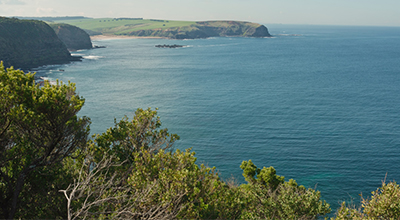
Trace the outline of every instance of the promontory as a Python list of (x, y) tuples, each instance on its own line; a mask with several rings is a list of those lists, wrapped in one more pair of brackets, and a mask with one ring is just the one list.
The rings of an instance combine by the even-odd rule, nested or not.
[(271, 37), (267, 28), (263, 25), (256, 23), (241, 21), (202, 21), (198, 22), (192, 21), (183, 21), (163, 20), (134, 18), (86, 18), (61, 20), (57, 20), (58, 23), (67, 23), (78, 27), (84, 30), (91, 35), (115, 35), (126, 36), (149, 37), (159, 37), (173, 39), (190, 39), (214, 37)]

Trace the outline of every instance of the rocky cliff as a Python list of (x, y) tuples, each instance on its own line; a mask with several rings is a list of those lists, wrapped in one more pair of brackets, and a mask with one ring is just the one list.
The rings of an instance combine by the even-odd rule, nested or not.
[(203, 38), (225, 36), (250, 37), (272, 37), (269, 33), (267, 28), (263, 25), (258, 24), (249, 22), (229, 21), (206, 21), (204, 22), (195, 22), (197, 23), (189, 26), (178, 27), (165, 29), (160, 28), (158, 29), (152, 29), (133, 31), (128, 33), (127, 35), (136, 36), (148, 36), (163, 37), (175, 39), (190, 39)]
[(50, 28), (51, 26), (61, 41), (67, 46), (68, 50), (70, 50), (91, 49), (92, 47), (92, 43), (89, 35), (83, 30), (75, 26), (74, 26), (67, 24), (60, 24), (54, 23), (56, 24), (50, 24)]
[(44, 22), (35, 20), (21, 20), (14, 18), (8, 18), (0, 17), (0, 60), (4, 61), (5, 67), (14, 66), (15, 68), (28, 69), (43, 65), (67, 63), (71, 61), (79, 60), (79, 58), (71, 56), (65, 45), (57, 36), (52, 28)]

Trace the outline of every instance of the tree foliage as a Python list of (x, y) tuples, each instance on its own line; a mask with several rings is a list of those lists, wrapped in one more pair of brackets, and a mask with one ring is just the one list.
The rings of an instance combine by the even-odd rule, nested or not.
[[(122, 165), (113, 162), (113, 156), (109, 157), (105, 157), (97, 163), (94, 163), (90, 160), (85, 160), (78, 171), (76, 179), (65, 189), (58, 191), (63, 193), (67, 201), (66, 207), (67, 213), (67, 219), (101, 218), (105, 216), (115, 218), (130, 210), (127, 197), (134, 197), (130, 192), (129, 188), (122, 185), (118, 178), (118, 172), (110, 173), (113, 167)], [(114, 206), (118, 207), (118, 210), (112, 207)]]
[(45, 179), (53, 168), (60, 167), (63, 159), (69, 156), (78, 148), (85, 148), (88, 130), (89, 118), (78, 118), (77, 114), (84, 104), (84, 100), (75, 94), (75, 85), (58, 83), (54, 86), (46, 82), (42, 88), (35, 84), (34, 74), (28, 74), (12, 68), (5, 70), (1, 62), (0, 67), (0, 166), (0, 201), (1, 205), (0, 216), (4, 218), (14, 218), (16, 213), (23, 213), (28, 211), (24, 208), (30, 204), (23, 204), (29, 202), (22, 193), (31, 193), (27, 189), (39, 189), (41, 176)]
[(246, 201), (246, 205), (242, 213), (241, 217), (246, 219), (250, 218), (263, 219), (315, 219), (330, 212), (329, 204), (321, 200), (319, 192), (312, 189), (307, 189), (303, 186), (299, 186), (295, 181), (291, 179), (287, 182), (284, 181), (284, 177), (276, 175), (276, 170), (272, 167), (260, 169), (250, 161), (243, 161), (240, 167), (243, 169), (243, 175), (248, 183), (241, 185), (241, 190), (243, 191), (244, 195), (243, 201)]
[[(79, 173), (78, 178), (64, 190), (62, 190), (67, 200), (68, 219), (84, 218), (147, 219), (194, 218), (209, 218), (216, 213), (215, 208), (218, 204), (219, 198), (218, 190), (225, 186), (216, 173), (214, 168), (208, 168), (203, 165), (199, 166), (195, 164), (196, 159), (190, 150), (183, 152), (178, 150), (174, 153), (161, 150), (155, 154), (143, 149), (141, 152), (134, 152), (135, 161), (127, 166), (128, 161), (117, 162), (113, 155), (105, 156), (101, 161), (93, 163), (87, 155)], [(125, 171), (130, 169), (130, 173), (127, 177)]]
[[(80, 170), (79, 176), (68, 188), (63, 191), (70, 205), (68, 209), (70, 218), (79, 217), (97, 218), (101, 215), (105, 218), (129, 218), (152, 219), (190, 218), (212, 218), (218, 216), (217, 208), (220, 203), (220, 198), (223, 188), (227, 188), (226, 184), (220, 180), (214, 168), (209, 168), (203, 165), (198, 166), (193, 152), (176, 150), (174, 153), (170, 150), (173, 144), (180, 137), (175, 134), (170, 134), (167, 129), (161, 129), (161, 122), (156, 110), (147, 109), (147, 110), (138, 109), (132, 121), (125, 117), (119, 122), (115, 122), (115, 127), (109, 129), (104, 133), (96, 136), (84, 153), (80, 155), (87, 155), (75, 161), (88, 168)], [(80, 206), (82, 198), (89, 201)], [(116, 199), (114, 195), (129, 195)], [(108, 165), (103, 167), (104, 160), (108, 161)]]
[(272, 167), (260, 169), (255, 166), (251, 160), (247, 161), (243, 161), (240, 167), (243, 171), (243, 175), (245, 178), (245, 180), (251, 184), (259, 184), (271, 189), (274, 190), (280, 185), (285, 182), (284, 181), (284, 177), (276, 175), (276, 170)]
[(101, 149), (101, 152), (105, 151), (115, 155), (122, 160), (129, 159), (132, 163), (135, 159), (132, 154), (132, 153), (141, 151), (143, 149), (150, 152), (155, 153), (161, 150), (171, 149), (175, 141), (180, 139), (177, 134), (170, 134), (167, 128), (161, 129), (162, 124), (160, 119), (157, 115), (157, 110), (151, 110), (151, 108), (144, 110), (139, 108), (136, 111), (132, 120), (129, 120), (126, 116), (118, 123), (115, 118), (115, 126), (109, 129), (104, 133), (95, 137), (96, 148)]
[[(136, 190), (142, 190), (148, 187), (149, 184), (154, 184), (152, 192), (152, 197), (144, 207), (151, 207), (158, 206), (165, 207), (170, 213), (176, 213), (175, 216), (171, 215), (165, 217), (177, 217), (185, 219), (208, 219), (216, 217), (216, 209), (219, 194), (224, 185), (213, 168), (209, 168), (202, 165), (195, 164), (196, 159), (193, 154), (189, 149), (183, 152), (178, 150), (173, 153), (171, 152), (160, 151), (154, 155), (147, 151), (145, 151), (140, 155), (136, 153), (134, 169), (128, 181), (129, 185)], [(137, 216), (141, 218), (145, 216)]]
[(386, 183), (383, 181), (381, 187), (371, 193), (372, 194), (370, 198), (361, 198), (361, 207), (348, 207), (344, 201), (341, 206), (336, 215), (336, 219), (396, 219), (400, 219), (400, 186), (396, 182), (392, 182)]

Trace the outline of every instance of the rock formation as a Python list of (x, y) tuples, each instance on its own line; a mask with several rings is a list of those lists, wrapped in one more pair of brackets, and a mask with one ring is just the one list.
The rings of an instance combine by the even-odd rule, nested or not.
[(35, 20), (21, 20), (14, 18), (10, 18), (0, 17), (0, 58), (6, 67), (14, 66), (15, 68), (28, 69), (44, 65), (68, 63), (68, 62), (80, 60), (79, 57), (73, 57), (67, 49), (65, 45), (57, 36), (52, 28), (44, 22)]
[(157, 45), (154, 47), (161, 48), (176, 48), (185, 47), (182, 45), (173, 44), (175, 45), (169, 45), (163, 44), (165, 45)]

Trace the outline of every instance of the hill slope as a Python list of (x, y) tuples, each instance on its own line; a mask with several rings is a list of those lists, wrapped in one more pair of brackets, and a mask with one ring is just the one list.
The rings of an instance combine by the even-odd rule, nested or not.
[(61, 41), (66, 45), (68, 50), (92, 49), (92, 43), (89, 35), (83, 30), (75, 26), (70, 25), (66, 24), (52, 23), (50, 25), (53, 29)]
[(265, 26), (256, 23), (236, 21), (205, 21), (201, 22), (161, 20), (134, 18), (102, 18), (98, 19), (84, 19), (62, 20), (57, 22), (67, 23), (81, 28), (88, 32), (91, 35), (103, 34), (106, 35), (122, 35), (148, 37), (160, 37), (176, 39), (186, 39), (203, 38), (221, 36), (259, 37), (270, 37), (268, 30)]
[(0, 17), (0, 60), (4, 61), (5, 67), (13, 66), (16, 68), (27, 69), (37, 67), (42, 65), (66, 63), (79, 59), (71, 56), (65, 45), (57, 36), (52, 28), (42, 21), (28, 20), (21, 20), (14, 18), (8, 18)]

